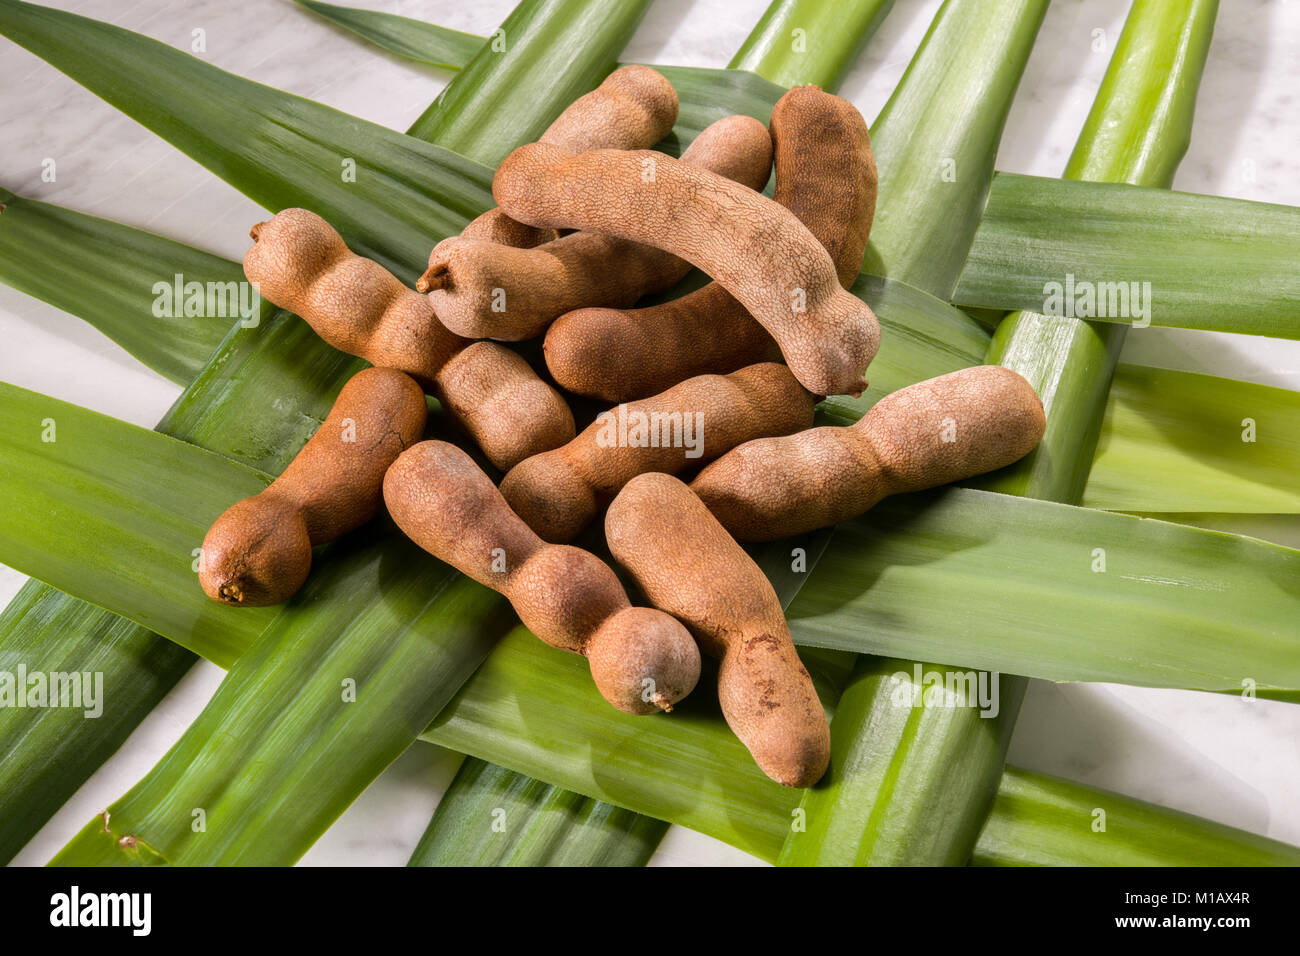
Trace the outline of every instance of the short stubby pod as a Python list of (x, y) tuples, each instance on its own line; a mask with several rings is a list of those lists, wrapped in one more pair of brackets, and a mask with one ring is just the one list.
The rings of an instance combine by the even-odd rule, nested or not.
[(645, 714), (668, 710), (693, 689), (699, 677), (700, 657), (695, 642), (679, 622), (657, 609), (632, 606), (613, 571), (592, 554), (577, 547), (543, 543), (513, 511), (490, 480), (461, 449), (444, 442), (426, 440), (400, 455), (384, 479), (384, 498), (392, 518), (417, 545), (472, 578), (508, 597), (525, 626), (548, 645), (586, 656), (597, 688), (610, 704), (629, 714)]
[(501, 492), (514, 510), (545, 541), (570, 542), (595, 519), (599, 511), (634, 476), (647, 472), (677, 473), (694, 464), (710, 460), (757, 436), (793, 433), (813, 423), (813, 398), (802, 388), (785, 365), (764, 362), (724, 376), (702, 375), (683, 382), (657, 396), (604, 411), (592, 425), (562, 447), (531, 457), (513, 468), (501, 483)]
[(663, 139), (670, 133), (678, 115), (679, 101), (675, 88), (664, 75), (651, 67), (638, 64), (629, 64), (612, 71), (598, 87), (577, 99), (555, 119), (539, 139), (578, 153), (599, 148), (622, 149), (648, 148)]
[(827, 769), (830, 751), (829, 725), (810, 676), (799, 658), (775, 592), (760, 569), (681, 480), (662, 474), (645, 474), (630, 481), (610, 506), (605, 525), (610, 550), (654, 604), (686, 623), (707, 653), (719, 659), (718, 694), (723, 716), (766, 775), (788, 787), (809, 787), (816, 783)]
[(1042, 403), (1027, 379), (1002, 366), (976, 366), (927, 380), (890, 393), (852, 426), (815, 428), (790, 436), (760, 439), (740, 445), (701, 471), (691, 486), (724, 527), (742, 542), (774, 540), (842, 522), (862, 514), (888, 495), (932, 488), (1004, 467), (1027, 455), (1043, 437), (1046, 422)]
[(328, 417), (278, 479), (259, 495), (237, 502), (217, 519), (202, 542), (199, 581), (211, 598), (235, 606), (259, 606), (284, 602), (302, 586), (309, 572), (313, 545), (326, 543), (370, 520), (380, 510), (384, 473), (401, 452), (421, 438), (428, 412), (423, 391), (409, 376), (391, 369), (368, 368), (354, 375), (341, 391)]

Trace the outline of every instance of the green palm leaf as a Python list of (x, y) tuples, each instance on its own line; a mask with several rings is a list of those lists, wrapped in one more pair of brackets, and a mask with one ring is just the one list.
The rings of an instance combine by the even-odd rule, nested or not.
[[(1300, 339), (1300, 282), (1294, 265), (1300, 258), (1300, 208), (1109, 183), (1073, 181), (1000, 173), (996, 176), (965, 267), (951, 298), (961, 306), (1044, 311), (1051, 282), (1063, 287), (1062, 301), (1053, 302), (1053, 313), (1100, 320)], [(1100, 296), (1096, 311), (1085, 313), (1089, 293)]]
[(668, 823), (558, 788), (473, 758), (466, 758), (409, 860), (411, 866), (642, 866), (649, 860), (668, 828)]
[(1300, 861), (1297, 848), (1117, 794), (1101, 791), (1036, 773), (1008, 767), (988, 821), (977, 843), (972, 861), (976, 865), (1095, 866), (1296, 866)]
[[(493, 645), (510, 609), (499, 597), (438, 562), (420, 561), (416, 547), (392, 534), (323, 567), (234, 665), (200, 716), (146, 777), (107, 810), (107, 817), (91, 821), (51, 862), (55, 865), (115, 865), (160, 862), (183, 865), (260, 865), (289, 863), (301, 856), (365, 786), (404, 751), (429, 715), (437, 712)], [(418, 693), (406, 675), (421, 674)]]
[[(408, 132), (415, 136), (494, 168), (515, 146), (538, 139), (564, 106), (591, 89), (615, 68), (618, 56), (648, 9), (651, 0), (624, 0), (616, 4), (593, 5), (589, 0), (536, 0), (518, 5), (489, 39), (464, 66), (456, 81), (448, 85)], [(547, 100), (541, 104), (520, 93), (541, 82), (548, 90)], [(549, 68), (550, 73), (539, 77), (538, 68)]]
[[(783, 863), (961, 863), (972, 854), (979, 825), (993, 797), (1025, 688), (1024, 676), (999, 677), (1002, 702), (993, 714), (979, 708), (970, 687), (952, 693), (958, 706), (922, 706), (916, 714), (910, 704), (933, 681), (945, 686), (961, 668), (917, 664), (883, 680), (880, 666), (866, 661), (854, 673), (832, 732), (840, 747), (825, 780), (805, 795), (800, 807), (815, 824), (788, 835), (781, 857)], [(1037, 449), (1016, 465), (980, 480), (985, 487), (1056, 501), (1078, 503), (1087, 474), (1122, 331), (1096, 338), (1084, 323), (1066, 319), (1040, 323), (1030, 316), (1012, 315), (999, 324), (986, 359), (1017, 370), (1035, 386), (1047, 412), (1047, 433)], [(1157, 128), (1171, 114), (1190, 126), (1191, 110), (1181, 104), (1194, 97), (1214, 21), (1215, 3), (1158, 2), (1133, 7), (1075, 156), (1086, 154), (1115, 137)], [(1158, 38), (1169, 34), (1171, 26), (1201, 55), (1180, 56), (1167, 66), (1152, 49)], [(1161, 152), (1143, 154), (1136, 165), (1175, 163), (1185, 147), (1185, 136), (1163, 139)], [(960, 607), (938, 626), (948, 633), (963, 617)], [(1155, 87), (1134, 98), (1132, 75)], [(936, 199), (943, 192), (922, 179), (915, 188)], [(949, 288), (953, 272), (936, 272), (933, 285)], [(1019, 605), (1015, 616), (1032, 616), (1032, 597)], [(962, 655), (924, 654), (930, 660), (963, 661)], [(902, 707), (894, 698), (899, 686), (905, 693)], [(964, 552), (968, 538), (961, 538), (956, 551)], [(1045, 634), (1060, 633), (1050, 621)], [(1006, 668), (1013, 674), (1028, 672), (1023, 668)], [(855, 818), (865, 825), (848, 830)], [(1090, 552), (1104, 561), (1105, 550)]]
[[(0, 384), (0, 432), (7, 468), (2, 545), (5, 564), (113, 610), (131, 609), (130, 618), (227, 668), (276, 615), (263, 607), (246, 614), (230, 615), (214, 604), (204, 607), (194, 600), (196, 550), (212, 521), (234, 501), (264, 489), (270, 478), (216, 453), (32, 392)], [(102, 591), (93, 584), (92, 565), (116, 564), (115, 581)]]
[(1002, 3), (944, 3), (899, 86), (872, 126), (872, 144), (880, 173), (878, 199), (864, 270), (901, 280), (945, 300), (950, 296), (980, 220), (1006, 115), (1048, 5), (1044, 0), (1014, 0)]
[(465, 66), (482, 47), (485, 38), (438, 26), (419, 20), (385, 12), (359, 9), (311, 0), (297, 0), (300, 4), (332, 22), (400, 56), (439, 67), (458, 70)]
[(893, 7), (895, 0), (853, 0), (847, 3), (826, 4), (815, 0), (774, 0), (728, 65), (728, 69), (749, 71), (764, 77), (784, 89), (799, 85), (814, 84), (828, 90), (837, 89), (845, 73)]
[[(197, 375), (240, 314), (238, 287), (245, 282), (241, 267), (236, 263), (150, 233), (0, 190), (0, 281), (72, 313), (94, 319), (93, 324), (147, 366), (180, 385), (186, 385)], [(162, 315), (155, 315), (153, 305), (174, 306), (170, 292), (176, 277), (219, 286), (222, 296), (189, 300), (203, 309), (184, 313), (185, 299)], [(159, 284), (167, 289), (166, 298), (160, 300)], [(257, 321), (261, 311), (251, 314), (251, 321)]]
[[(424, 739), (595, 798), (693, 828), (767, 860), (775, 860), (795, 818), (801, 795), (765, 778), (720, 718), (714, 700), (696, 693), (667, 717), (635, 718), (612, 711), (586, 679), (583, 662), (569, 655), (552, 653), (520, 626), (511, 631), (424, 734)], [(1211, 864), (1217, 861), (1300, 863), (1300, 849), (1087, 787), (1050, 778), (1019, 807), (1000, 799), (1017, 794), (1019, 771), (1010, 768), (1000, 781), (987, 828), (994, 828), (975, 845), (975, 859), (993, 861), (1013, 850), (1033, 862), (1063, 862), (1067, 853), (1109, 865), (1112, 861), (1163, 865)], [(1116, 800), (1141, 809), (1149, 829), (1138, 835), (1113, 825), (1106, 836), (1091, 833), (1091, 807), (1111, 807)], [(1048, 826), (1064, 833), (1077, 824), (1081, 829), (1076, 840), (1063, 842), (1061, 858), (1036, 842)], [(801, 649), (827, 705), (835, 704), (835, 692), (819, 670), (819, 658)], [(1089, 808), (1081, 817), (1075, 813), (1078, 805)]]
[(29, 580), (0, 615), (0, 670), (15, 675), (21, 673), (102, 675), (102, 713), (91, 720), (76, 707), (0, 708), (0, 862), (8, 862), (46, 821), (127, 738), (193, 664), (195, 656), (174, 643), (128, 621)]
[(1176, 512), (1300, 513), (1300, 392), (1193, 373), (1122, 364), (1117, 368), (1082, 503), (1089, 507), (1138, 512)]
[(412, 280), (424, 268), (431, 241), (459, 232), (467, 221), (491, 206), (491, 171), (461, 155), (299, 97), (238, 77), (152, 39), (99, 21), (12, 0), (0, 2), (0, 32), (44, 59), (204, 165), (248, 197), (272, 210), (297, 205), (316, 210), (333, 224), (359, 254), (379, 260), (398, 275)]
[[(881, 169), (895, 171), (883, 179), (866, 262), (946, 299), (950, 293), (985, 200), (1006, 115), (1046, 10), (1046, 4), (945, 3), (873, 129), (873, 142)], [(1005, 705), (993, 720), (981, 719), (974, 708), (924, 709), (902, 728), (869, 724), (870, 707), (853, 706), (867, 697), (851, 694), (831, 732), (839, 747), (823, 782), (805, 794), (799, 809), (810, 817), (825, 818), (836, 801), (870, 803), (877, 819), (893, 825), (858, 831), (853, 840), (837, 844), (843, 860), (873, 855), (857, 849), (865, 845), (903, 849), (879, 860), (903, 863), (952, 863), (966, 860), (994, 794), (1023, 689), (1022, 678), (1011, 677)], [(790, 829), (781, 862), (793, 862), (789, 853), (816, 854), (822, 845), (817, 830)], [(870, 790), (870, 763), (891, 779), (890, 788)], [(864, 658), (849, 679), (850, 688), (877, 664)], [(919, 664), (907, 671), (943, 679), (937, 668)], [(828, 550), (844, 535), (843, 527), (834, 530)], [(856, 772), (851, 780), (843, 771), (850, 759)], [(900, 738), (899, 731), (908, 727), (915, 733)], [(929, 836), (913, 838), (918, 828)], [(860, 762), (851, 755), (869, 754)]]

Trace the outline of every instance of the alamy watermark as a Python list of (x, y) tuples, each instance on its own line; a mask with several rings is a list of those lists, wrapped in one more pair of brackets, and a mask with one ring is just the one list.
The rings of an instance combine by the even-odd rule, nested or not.
[(1088, 280), (1077, 280), (1073, 273), (1068, 273), (1064, 283), (1054, 280), (1046, 282), (1043, 288), (1044, 300), (1042, 313), (1051, 316), (1085, 319), (1093, 318), (1128, 319), (1134, 328), (1147, 328), (1151, 323), (1152, 288), (1150, 282), (1095, 282)]
[(83, 892), (78, 885), (72, 885), (67, 893), (56, 893), (51, 898), (50, 925), (54, 927), (76, 928), (81, 927), (112, 927), (129, 928), (134, 936), (148, 936), (151, 931), (151, 892)]
[(156, 318), (200, 317), (238, 319), (244, 328), (255, 328), (260, 322), (261, 299), (256, 285), (250, 282), (186, 281), (182, 274), (176, 273), (170, 281), (160, 280), (151, 287), (154, 297), (152, 312)]
[(20, 664), (16, 672), (0, 671), (0, 708), (61, 708), (82, 709), (86, 718), (94, 719), (103, 715), (103, 672), (58, 672), (28, 671), (26, 665)]
[(896, 672), (891, 676), (895, 683), (891, 700), (896, 706), (927, 707), (978, 707), (981, 718), (996, 718), (1000, 712), (999, 672), (975, 671), (923, 671), (921, 663), (915, 663), (911, 674), (905, 671)]
[(613, 410), (601, 412), (595, 420), (598, 430), (596, 434), (597, 445), (602, 448), (617, 447), (640, 448), (676, 447), (685, 448), (685, 458), (700, 458), (703, 453), (704, 429), (703, 413), (678, 411), (666, 412), (655, 411), (647, 412), (621, 404)]

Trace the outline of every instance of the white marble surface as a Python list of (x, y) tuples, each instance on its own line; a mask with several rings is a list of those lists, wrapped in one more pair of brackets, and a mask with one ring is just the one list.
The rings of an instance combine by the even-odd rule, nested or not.
[[(1052, 685), (1034, 682), (1011, 748), (1011, 760), (1300, 844), (1300, 708), (1212, 695), (1101, 685)], [(0, 182), (16, 192), (143, 227), (232, 258), (243, 256), (247, 227), (262, 211), (206, 171), (33, 56), (0, 39), (0, 116), (5, 120)], [(208, 62), (399, 129), (410, 124), (449, 76), (377, 52), (286, 0), (205, 0), (201, 2), (60, 0), (53, 5), (112, 22), (188, 50), (192, 29), (206, 30)], [(1296, 119), (1300, 72), (1300, 1), (1225, 0), (1198, 103), (1196, 133), (1176, 182), (1176, 188), (1300, 206), (1300, 126)], [(179, 392), (75, 318), (0, 286), (0, 378), (146, 426), (153, 426)], [(1008, 122), (999, 159), (1001, 169), (1044, 175), (1059, 175), (1091, 102), (1127, 8), (1125, 0), (1058, 0), (1049, 12)], [(421, 744), (397, 761), (308, 853), (304, 864), (398, 865), (405, 861), (456, 766), (456, 756)], [(85, 822), (142, 776), (182, 732), (217, 686), (222, 672), (205, 663), (196, 668), (19, 856), (18, 863), (41, 864)], [(658, 0), (626, 51), (625, 59), (723, 67), (765, 7), (764, 0)], [(1124, 359), (1218, 374), (1300, 389), (1300, 344), (1149, 328), (1130, 333)], [(873, 118), (902, 74), (939, 1), (900, 0), (840, 90)], [(509, 0), (351, 0), (481, 34), (493, 30), (511, 6)], [(706, 837), (674, 827), (655, 858), (659, 864), (744, 864), (758, 861)], [(24, 578), (0, 567), (0, 600), (9, 600)], [(1250, 525), (1256, 535), (1284, 537), (1287, 531), (1264, 520)], [(41, 182), (41, 161), (57, 158), (58, 182)], [(1092, 49), (1096, 29), (1105, 31), (1105, 50)]]

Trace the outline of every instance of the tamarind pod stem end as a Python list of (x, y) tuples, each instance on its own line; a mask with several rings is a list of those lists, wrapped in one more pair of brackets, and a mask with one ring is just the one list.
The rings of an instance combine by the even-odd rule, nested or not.
[(428, 293), (436, 290), (449, 288), (451, 284), (451, 278), (450, 271), (444, 262), (437, 265), (431, 265), (420, 277), (416, 283), (416, 290), (422, 293)]

